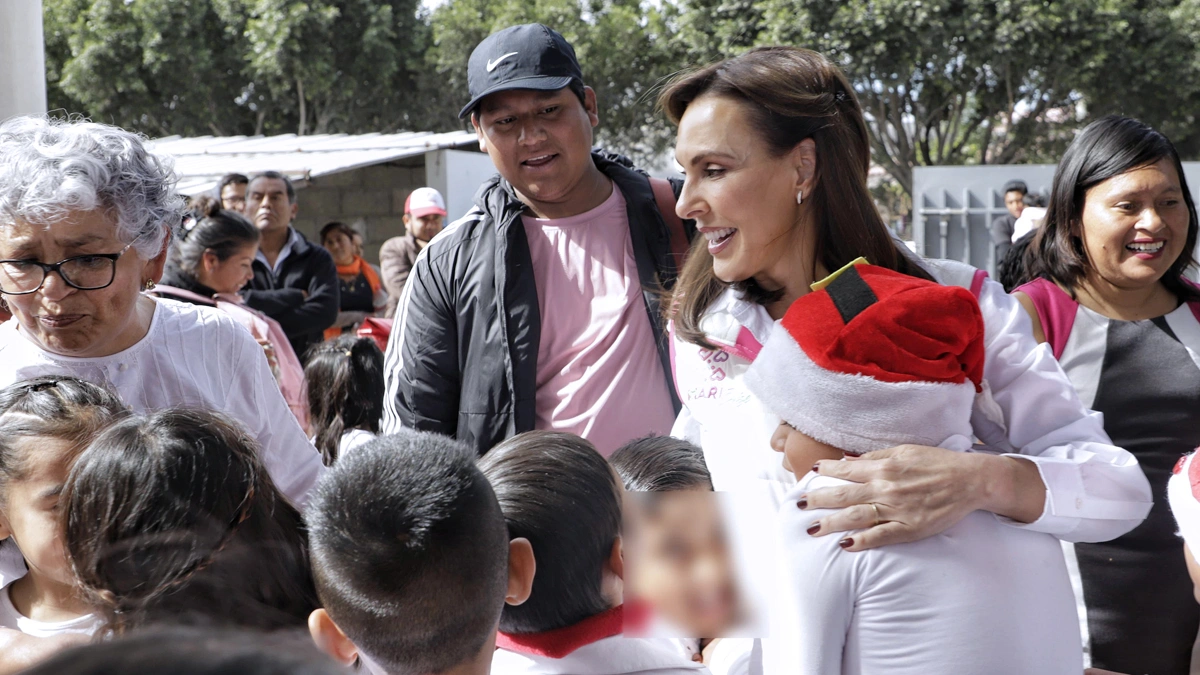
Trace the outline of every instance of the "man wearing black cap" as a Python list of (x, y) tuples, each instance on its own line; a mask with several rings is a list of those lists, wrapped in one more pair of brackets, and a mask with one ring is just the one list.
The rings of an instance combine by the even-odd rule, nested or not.
[(673, 284), (677, 263), (694, 228), (674, 216), (675, 185), (649, 179), (624, 158), (592, 149), (593, 129), (599, 122), (595, 92), (585, 85), (573, 48), (561, 35), (540, 23), (509, 27), (483, 40), (472, 53), (468, 66), (469, 101), (460, 114), (471, 119), (481, 146), (499, 171), (477, 191), (474, 209), (427, 246), (414, 265), (399, 308), (387, 352), (384, 433), (401, 426), (445, 433), (473, 444), (481, 454), (510, 435), (534, 429), (569, 431), (587, 437), (606, 455), (628, 440), (651, 433), (668, 434), (679, 405), (671, 380), (669, 356), (660, 319), (659, 292)]
[(1011, 180), (1004, 185), (1004, 199), (1008, 214), (1000, 216), (993, 220), (991, 227), (992, 238), (995, 249), (994, 263), (998, 266), (1004, 258), (1011, 246), (1016, 221), (1020, 216), (1024, 208), (1023, 200), (1028, 191), (1026, 184), (1020, 180)]

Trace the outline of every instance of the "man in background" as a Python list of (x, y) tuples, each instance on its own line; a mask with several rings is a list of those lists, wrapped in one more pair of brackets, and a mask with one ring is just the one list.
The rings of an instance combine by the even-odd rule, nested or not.
[(380, 264), (383, 282), (389, 296), (385, 316), (391, 319), (394, 315), (404, 287), (418, 255), (441, 230), (447, 213), (443, 196), (435, 189), (428, 186), (416, 189), (406, 199), (403, 220), (406, 230), (405, 235), (388, 239), (380, 249)]
[(1008, 213), (998, 217), (991, 223), (991, 233), (995, 251), (994, 263), (998, 266), (1012, 245), (1015, 224), (1025, 207), (1023, 201), (1028, 191), (1026, 184), (1020, 180), (1012, 180), (1004, 185), (1004, 200)]
[(244, 211), (246, 202), (246, 196), (249, 180), (245, 175), (238, 173), (229, 173), (222, 177), (216, 188), (216, 196), (220, 200), (223, 209), (240, 213)]
[(247, 305), (264, 313), (279, 322), (297, 355), (304, 361), (309, 347), (322, 341), (324, 330), (333, 325), (338, 315), (340, 297), (337, 274), (333, 259), (325, 249), (311, 243), (291, 225), (298, 211), (294, 186), (285, 175), (269, 170), (254, 177), (249, 183), (244, 214), (254, 224), (261, 234), (259, 250), (253, 264), (253, 278), (243, 295)]

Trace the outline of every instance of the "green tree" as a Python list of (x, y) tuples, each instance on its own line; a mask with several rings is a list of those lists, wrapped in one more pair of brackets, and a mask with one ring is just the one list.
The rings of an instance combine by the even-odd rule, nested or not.
[(784, 43), (808, 46), (827, 55), (844, 70), (853, 83), (871, 128), (874, 159), (910, 193), (914, 165), (1028, 161), (1054, 157), (1078, 121), (1077, 107), (1081, 98), (1075, 87), (1091, 55), (1096, 35), (1103, 35), (1114, 15), (1109, 3), (1086, 0), (1050, 3), (1034, 0), (851, 0), (832, 4), (821, 0), (766, 0), (759, 43)]
[(1200, 159), (1200, 131), (1197, 114), (1200, 109), (1200, 55), (1195, 46), (1200, 43), (1200, 0), (1144, 0), (1124, 3), (1112, 29), (1100, 34), (1095, 52), (1077, 86), (1084, 99), (1089, 119), (1113, 112), (1139, 118), (1167, 135), (1185, 158)]
[(417, 0), (212, 0), (205, 2), (180, 2), (173, 0), (44, 0), (50, 106), (157, 135), (168, 135), (390, 131), (407, 126), (408, 111), (429, 28), (417, 14)]
[(1110, 111), (1137, 116), (1171, 135), (1186, 155), (1200, 154), (1195, 112), (1200, 104), (1200, 60), (1193, 46), (1200, 41), (1200, 0), (769, 0), (684, 0), (680, 34), (694, 63), (735, 55), (757, 45), (790, 44), (821, 51), (842, 68), (853, 83), (871, 130), (873, 157), (909, 193), (914, 165), (1056, 161), (1080, 125)]
[(425, 25), (416, 18), (417, 0), (308, 0), (249, 0), (243, 3), (225, 0), (227, 25), (236, 27), (243, 16), (247, 49), (245, 73), (256, 88), (265, 87), (273, 100), (285, 106), (297, 121), (297, 134), (352, 130), (392, 130), (402, 126), (406, 117), (401, 109), (413, 90), (415, 74), (408, 65), (418, 61), (424, 46)]
[(249, 131), (248, 116), (234, 103), (242, 86), (236, 55), (239, 49), (235, 36), (226, 33), (219, 18), (207, 3), (181, 3), (168, 0), (44, 0), (44, 20), (47, 49), (48, 95), (51, 109), (60, 108), (156, 135), (213, 133), (226, 134)]

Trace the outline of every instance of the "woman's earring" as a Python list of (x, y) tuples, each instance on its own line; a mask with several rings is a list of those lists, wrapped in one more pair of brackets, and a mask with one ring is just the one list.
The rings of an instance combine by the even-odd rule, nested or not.
[(799, 205), (803, 203), (803, 193), (804, 192), (800, 191), (797, 194), (796, 199), (796, 203)]
[(144, 284), (144, 290), (148, 291), (154, 289), (156, 284), (153, 279), (147, 279)]

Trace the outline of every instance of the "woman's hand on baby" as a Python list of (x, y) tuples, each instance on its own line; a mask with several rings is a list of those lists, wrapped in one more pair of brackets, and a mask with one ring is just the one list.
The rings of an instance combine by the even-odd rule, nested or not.
[(1012, 470), (999, 463), (1030, 463), (989, 454), (955, 452), (939, 448), (914, 445), (903, 445), (843, 461), (820, 461), (814, 468), (822, 475), (840, 478), (857, 484), (811, 490), (800, 500), (801, 509), (840, 509), (816, 523), (809, 533), (818, 536), (861, 530), (844, 536), (838, 543), (848, 551), (860, 551), (894, 544), (920, 540), (946, 531), (976, 509), (990, 510), (999, 490), (997, 474)]

